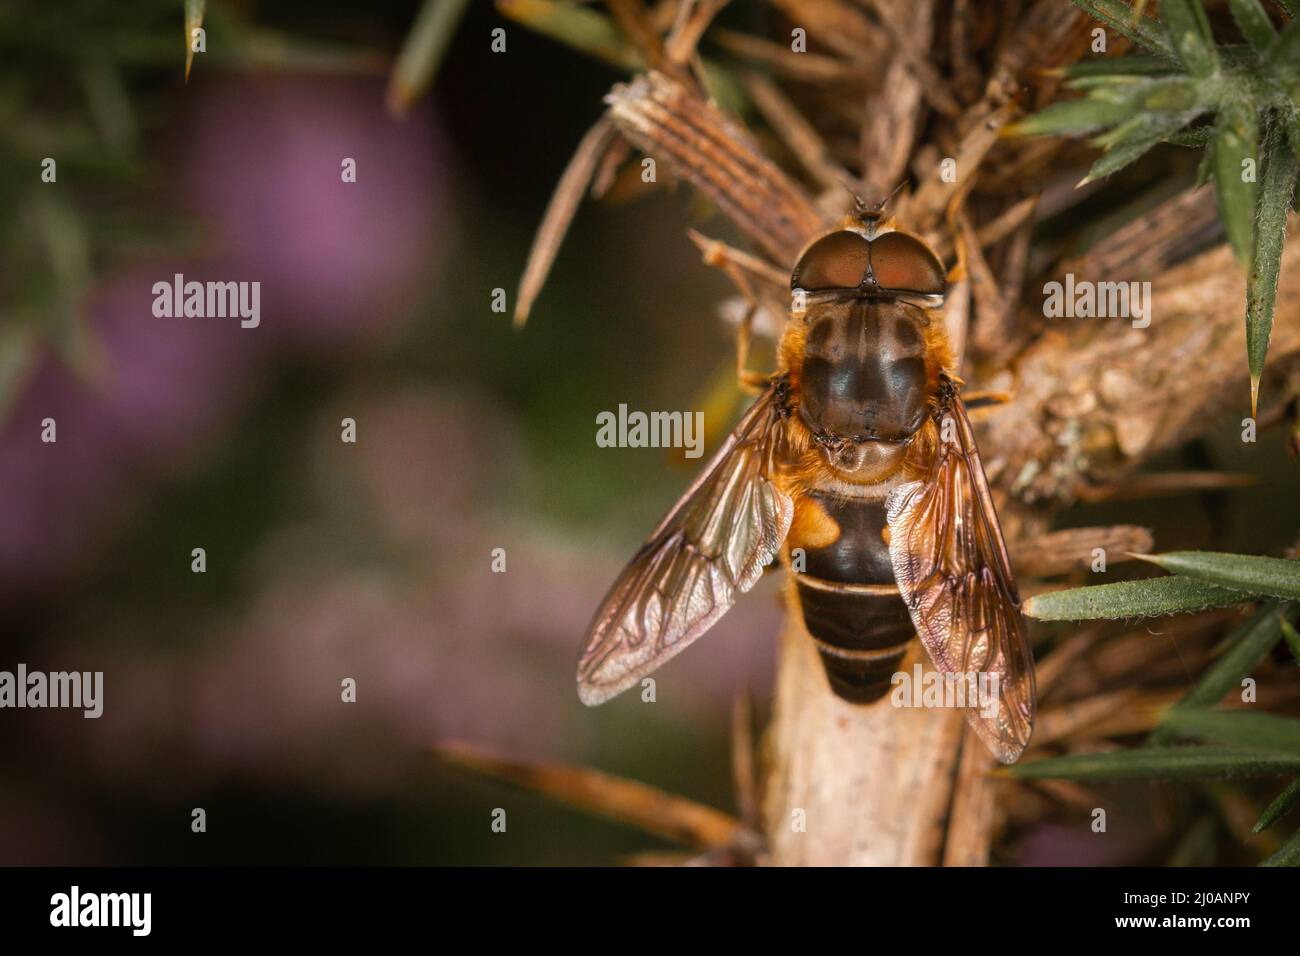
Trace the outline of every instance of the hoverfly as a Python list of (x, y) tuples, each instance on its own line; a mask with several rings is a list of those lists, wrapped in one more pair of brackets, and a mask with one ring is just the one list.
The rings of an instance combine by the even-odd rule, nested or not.
[(942, 675), (986, 675), (997, 700), (965, 710), (968, 721), (1000, 762), (1015, 762), (1029, 742), (1035, 710), (1033, 665), (1005, 543), (955, 374), (941, 313), (947, 280), (940, 259), (924, 242), (860, 202), (842, 226), (812, 241), (798, 258), (790, 283), (804, 310), (791, 309), (778, 349), (778, 371), (701, 473), (617, 578), (592, 620), (578, 668), (578, 694), (587, 705), (600, 704), (635, 684), (706, 632), (757, 579), (778, 553), (794, 571), (792, 590), (835, 695), (864, 705), (884, 697), (915, 633)]

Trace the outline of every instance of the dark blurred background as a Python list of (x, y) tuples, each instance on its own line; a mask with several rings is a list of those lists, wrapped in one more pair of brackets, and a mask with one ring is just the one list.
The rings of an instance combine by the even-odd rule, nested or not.
[[(606, 408), (688, 409), (720, 381), (724, 415), (739, 398), (725, 373), (731, 342), (715, 311), (726, 281), (704, 268), (684, 232), (686, 193), (581, 212), (526, 331), (491, 310), (492, 289), (506, 288), (511, 309), (530, 241), (557, 178), (618, 74), (500, 19), (488, 3), (472, 3), (429, 94), (398, 121), (385, 111), (386, 70), (217, 63), (221, 43), (245, 42), (214, 4), (189, 85), (182, 83), (179, 4), (140, 3), (139, 13), (39, 11), (5, 21), (9, 91), (46, 80), (63, 118), (86, 90), (67, 78), (83, 51), (51, 64), (24, 34), (52, 37), (73, 26), (108, 44), (166, 45), (166, 60), (114, 66), (134, 148), (119, 175), (102, 183), (58, 152), (59, 182), (40, 184), (38, 159), (15, 174), (66, 202), (91, 276), (71, 309), (79, 345), (66, 349), (36, 305), (29, 345), (9, 385), (0, 440), (0, 593), (4, 623), (0, 667), (105, 672), (104, 717), (55, 710), (0, 712), (0, 863), (327, 862), (464, 863), (598, 862), (646, 845), (646, 837), (438, 768), (425, 749), (436, 738), (468, 738), (516, 754), (598, 764), (725, 807), (730, 804), (725, 726), (734, 688), (766, 689), (779, 613), (774, 586), (764, 585), (698, 652), (664, 670), (656, 705), (625, 698), (592, 712), (577, 701), (572, 674), (586, 621), (614, 574), (689, 479), (690, 465), (660, 449), (597, 449), (595, 415)], [(294, 38), (394, 55), (410, 26), (417, 3), (244, 5), (240, 19)], [(262, 325), (250, 330), (229, 319), (155, 319), (151, 286), (180, 271), (189, 279), (260, 280)], [(38, 103), (22, 116), (35, 140), (52, 114)], [(2, 288), (14, 293), (26, 280), (9, 257)], [(492, 27), (507, 27), (508, 54), (489, 52)], [(508, 810), (508, 834), (490, 832), (490, 810)], [(208, 834), (190, 833), (192, 808), (207, 809)], [(357, 159), (357, 183), (340, 183), (341, 158)], [(340, 441), (341, 418), (356, 418), (357, 444)], [(207, 549), (207, 573), (190, 572), (192, 548)], [(357, 703), (340, 702), (342, 678), (358, 681)], [(40, 443), (43, 418), (57, 420), (57, 444)], [(491, 573), (492, 549), (507, 551), (507, 573)], [(85, 153), (103, 137), (91, 118)], [(130, 254), (112, 230), (133, 229)]]
[[(491, 309), (492, 289), (505, 288), (510, 309), (532, 237), (556, 181), (619, 74), (500, 18), (488, 2), (473, 2), (430, 91), (399, 121), (385, 111), (386, 58), (402, 46), (417, 3), (214, 4), (189, 85), (182, 83), (181, 4), (147, 0), (125, 6), (20, 4), (0, 19), (6, 232), (0, 350), (0, 669), (104, 671), (104, 717), (85, 721), (79, 711), (0, 711), (0, 864), (196, 863), (597, 864), (655, 845), (653, 839), (437, 765), (427, 749), (437, 739), (468, 739), (514, 755), (591, 765), (731, 810), (728, 725), (733, 695), (749, 687), (764, 711), (781, 612), (772, 575), (699, 645), (661, 671), (654, 705), (632, 694), (592, 711), (577, 702), (572, 673), (584, 629), (604, 589), (699, 465), (658, 449), (598, 449), (595, 415), (614, 408), (706, 410), (711, 430), (724, 427), (743, 399), (731, 382), (732, 341), (717, 306), (731, 291), (685, 236), (686, 224), (726, 233), (685, 191), (658, 187), (581, 210), (526, 330)], [(1132, 521), (1154, 526), (1162, 550), (1214, 538), (1223, 549), (1270, 553), (1296, 533), (1266, 516), (1293, 513), (1294, 482), (1277, 433), (1245, 451), (1228, 421), (1213, 441), (1155, 465), (1252, 471), (1264, 481), (1254, 492), (1080, 509), (1061, 525)], [(243, 330), (235, 320), (154, 318), (151, 286), (178, 271), (188, 278), (261, 281), (262, 325)], [(57, 185), (38, 182), (42, 155), (60, 160)], [(489, 31), (505, 26), (509, 52), (491, 53)], [(342, 158), (357, 159), (357, 183), (340, 183)], [(39, 441), (43, 418), (57, 420), (57, 444)], [(508, 833), (491, 832), (494, 807), (508, 810)], [(339, 440), (343, 417), (357, 420), (357, 443)], [(190, 832), (194, 807), (207, 810), (207, 834)], [(207, 549), (207, 573), (190, 571), (194, 547)], [(341, 702), (340, 681), (357, 680), (357, 703)], [(506, 549), (507, 573), (491, 572), (492, 549)], [(219, 51), (237, 46), (256, 55), (233, 62)]]

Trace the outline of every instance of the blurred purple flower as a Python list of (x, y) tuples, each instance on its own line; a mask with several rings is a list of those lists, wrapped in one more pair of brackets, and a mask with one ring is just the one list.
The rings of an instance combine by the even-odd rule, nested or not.
[[(185, 200), (207, 223), (226, 278), (262, 281), (262, 311), (270, 331), (306, 343), (333, 344), (388, 321), (409, 299), (429, 264), (438, 261), (444, 234), (432, 225), (446, 216), (446, 150), (427, 122), (393, 120), (383, 109), (383, 83), (340, 77), (252, 75), (231, 77), (213, 89), (196, 112), (188, 140), (192, 155), (182, 178)], [(356, 160), (356, 182), (342, 182), (342, 162)]]
[[(428, 121), (393, 122), (384, 111), (381, 83), (338, 77), (230, 76), (217, 81), (194, 110), (190, 133), (182, 142), (178, 185), (212, 254), (206, 259), (137, 266), (107, 283), (87, 301), (86, 320), (102, 345), (103, 365), (90, 382), (80, 380), (52, 357), (45, 357), (0, 429), (0, 484), (6, 499), (0, 530), (0, 599), (39, 587), (95, 553), (96, 542), (159, 475), (193, 462), (220, 447), (219, 427), (235, 415), (258, 383), (275, 348), (333, 348), (393, 326), (410, 312), (411, 299), (440, 257), (446, 171), (439, 139)], [(189, 280), (261, 281), (261, 326), (241, 329), (238, 319), (154, 317), (152, 285), (180, 271)], [(57, 421), (57, 444), (40, 442), (41, 421), (48, 417)], [(340, 181), (342, 158), (357, 159), (357, 183)]]

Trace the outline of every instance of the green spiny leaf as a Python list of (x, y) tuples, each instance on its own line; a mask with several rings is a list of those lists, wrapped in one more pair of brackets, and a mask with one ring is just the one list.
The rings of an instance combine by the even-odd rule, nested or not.
[(1194, 76), (1202, 77), (1211, 75), (1219, 69), (1219, 61), (1206, 14), (1201, 0), (1161, 0), (1160, 15), (1180, 59)]
[(1249, 619), (1233, 631), (1227, 640), (1228, 648), (1203, 675), (1197, 683), (1175, 706), (1204, 707), (1216, 705), (1230, 690), (1238, 687), (1241, 681), (1261, 659), (1271, 651), (1281, 636), (1280, 621), (1294, 613), (1294, 608), (1289, 606), (1280, 609), (1277, 605), (1271, 604), (1261, 608)]
[(464, 13), (468, 0), (425, 0), (419, 11), (394, 65), (386, 96), (390, 111), (400, 115), (426, 90), (432, 81), (449, 43)]
[(1258, 0), (1228, 0), (1231, 14), (1238, 27), (1254, 49), (1260, 52), (1267, 50), (1275, 40), (1277, 33), (1266, 11)]
[(1151, 83), (1154, 79), (1169, 80), (1168, 76), (1137, 75), (1122, 73), (1111, 73), (1078, 77), (1068, 81), (1069, 87), (1073, 90), (1085, 91), (1094, 90), (1104, 93), (1113, 91), (1112, 100), (1121, 101), (1129, 91)]
[(1215, 152), (1214, 145), (1211, 141), (1205, 148), (1197, 168), (1193, 189), (1199, 189), (1206, 184), (1214, 173), (1215, 167)]
[(1181, 551), (1154, 555), (1134, 555), (1140, 559), (1157, 565), (1170, 572), (1256, 595), (1263, 595), (1300, 600), (1300, 561), (1261, 556), (1197, 551)]
[(1294, 156), (1300, 162), (1300, 109), (1297, 109), (1284, 118), (1283, 123), (1286, 136)]
[(1081, 98), (1057, 103), (1009, 127), (1005, 134), (1015, 136), (1034, 136), (1080, 134), (1089, 133), (1107, 128), (1128, 118), (1134, 113), (1136, 107), (1130, 104), (1109, 102), (1091, 98)]
[(1264, 58), (1277, 83), (1291, 96), (1293, 106), (1300, 106), (1300, 46), (1300, 19), (1295, 19), (1279, 34)]
[(1204, 95), (1205, 85), (1185, 78), (1153, 78), (1148, 80), (1145, 86), (1134, 91), (1133, 99), (1143, 110), (1165, 113), (1180, 113), (1188, 111), (1204, 112), (1212, 107), (1212, 101), (1206, 100)]
[(1300, 665), (1300, 634), (1292, 624), (1285, 617), (1281, 617), (1280, 624), (1284, 639), (1295, 661)]
[(1059, 756), (1000, 768), (998, 773), (1022, 779), (1112, 780), (1126, 779), (1152, 779), (1175, 780), (1264, 776), (1285, 774), (1300, 769), (1300, 757), (1237, 750), (1223, 747), (1180, 746), (1165, 748), (1139, 748), (1112, 752)]
[(1260, 866), (1275, 867), (1291, 867), (1300, 865), (1300, 829), (1298, 829), (1275, 853), (1261, 863)]
[(1202, 610), (1242, 603), (1251, 600), (1251, 595), (1175, 574), (1171, 576), (1069, 589), (1035, 595), (1024, 602), (1023, 610), (1026, 615), (1043, 620), (1079, 620), (1136, 618)]
[(633, 70), (643, 68), (644, 63), (640, 54), (628, 41), (611, 18), (589, 7), (549, 0), (498, 0), (497, 7), (502, 14), (551, 39), (623, 69)]
[(1160, 725), (1181, 736), (1192, 737), (1245, 750), (1289, 755), (1300, 758), (1300, 720), (1267, 713), (1215, 710), (1202, 708), (1174, 707), (1165, 712)]
[(1133, 18), (1133, 9), (1119, 0), (1071, 0), (1076, 6), (1111, 29), (1151, 52), (1172, 60), (1177, 56), (1167, 35), (1155, 21), (1145, 17)]
[(1287, 786), (1265, 809), (1253, 828), (1253, 833), (1259, 833), (1268, 828), (1288, 814), (1300, 801), (1300, 776)]
[(204, 20), (206, 9), (206, 0), (185, 0), (184, 4), (185, 22), (185, 48), (186, 52), (185, 67), (185, 79), (187, 83), (191, 70), (194, 53), (193, 36), (195, 30), (201, 28)]
[(1134, 54), (1122, 57), (1082, 60), (1066, 67), (1059, 71), (1061, 75), (1071, 79), (1098, 76), (1123, 75), (1135, 76), (1142, 75), (1159, 76), (1178, 72), (1179, 66), (1166, 57), (1147, 54)]
[(1214, 107), (1215, 101), (1204, 96), (1202, 84), (1181, 76), (1167, 77), (1097, 77), (1072, 81), (1071, 87), (1086, 90), (1089, 98), (1127, 107), (1127, 116), (1135, 116), (1138, 112), (1159, 113), (1178, 113), (1194, 109), (1204, 110)]
[(1096, 161), (1079, 185), (1113, 174), (1134, 162), (1162, 141), (1195, 119), (1202, 112), (1199, 108), (1176, 114), (1144, 114), (1133, 117), (1096, 141), (1097, 145), (1106, 146), (1107, 152)]
[(1243, 268), (1248, 269), (1252, 257), (1256, 191), (1255, 175), (1246, 176), (1246, 168), (1257, 164), (1258, 156), (1257, 113), (1249, 106), (1233, 101), (1221, 111), (1217, 121), (1213, 151), (1213, 168), (1219, 212), (1233, 250)]
[(1199, 126), (1176, 132), (1167, 138), (1166, 142), (1175, 145), (1196, 148), (1205, 148), (1209, 149), (1212, 145), (1215, 134), (1215, 128), (1211, 126)]
[[(1203, 708), (1216, 706), (1229, 691), (1239, 687), (1241, 681), (1274, 646), (1281, 637), (1281, 621), (1295, 609), (1289, 605), (1280, 609), (1276, 604), (1269, 604), (1256, 611), (1251, 618), (1234, 630), (1227, 640), (1228, 648), (1201, 677), (1188, 693), (1171, 708)], [(1157, 728), (1149, 737), (1151, 743), (1163, 743), (1173, 739), (1174, 734), (1163, 728)]]
[(1264, 368), (1273, 321), (1274, 308), (1286, 227), (1286, 219), (1300, 162), (1287, 144), (1280, 128), (1274, 125), (1266, 141), (1262, 184), (1259, 195), (1254, 238), (1254, 251), (1248, 276), (1246, 328), (1248, 359), (1251, 382), (1252, 416), (1256, 413), (1259, 383)]
[(1285, 65), (1293, 62), (1300, 53), (1300, 19), (1294, 19), (1275, 38), (1268, 51), (1268, 58), (1271, 63)]

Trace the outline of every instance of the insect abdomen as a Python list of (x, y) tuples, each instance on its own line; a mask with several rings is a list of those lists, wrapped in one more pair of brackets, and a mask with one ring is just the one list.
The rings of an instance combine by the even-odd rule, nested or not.
[(805, 548), (806, 561), (804, 571), (795, 575), (805, 626), (815, 641), (833, 691), (842, 698), (859, 704), (874, 701), (888, 692), (892, 675), (896, 672), (914, 632), (909, 613), (896, 588), (888, 548), (882, 533), (885, 526), (884, 500), (835, 497), (812, 494), (812, 498), (839, 527), (839, 535), (829, 546)]

